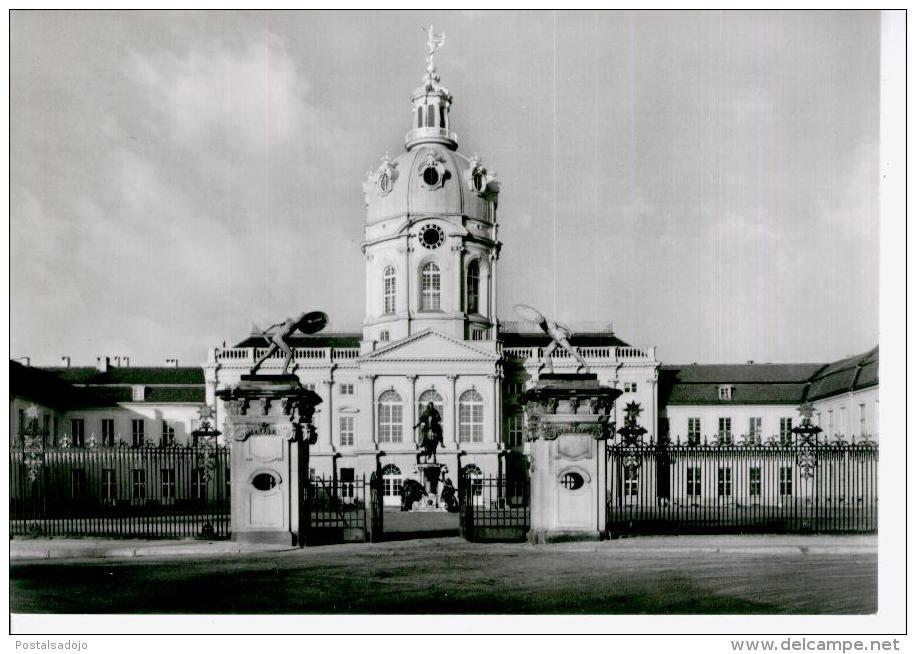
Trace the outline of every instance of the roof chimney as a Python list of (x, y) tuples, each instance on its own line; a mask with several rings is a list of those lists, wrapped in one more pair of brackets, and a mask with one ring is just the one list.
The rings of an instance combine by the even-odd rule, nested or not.
[(130, 362), (129, 356), (123, 356), (122, 358), (124, 363), (124, 367), (125, 367), (129, 368)]
[(61, 359), (65, 364), (66, 367), (69, 368), (71, 364), (71, 357), (69, 356), (62, 356)]
[(97, 357), (97, 367), (98, 371), (103, 373), (107, 372), (110, 364), (109, 356), (104, 356), (102, 357)]

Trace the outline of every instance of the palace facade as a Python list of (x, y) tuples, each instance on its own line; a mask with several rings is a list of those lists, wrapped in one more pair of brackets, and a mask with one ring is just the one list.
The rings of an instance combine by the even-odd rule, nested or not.
[[(419, 435), (414, 427), (423, 407), (432, 402), (442, 417), (444, 444), (437, 455), (455, 482), (459, 473), (507, 477), (525, 474), (526, 443), (521, 394), (536, 382), (549, 336), (518, 323), (501, 322), (496, 314), (501, 244), (498, 231), (499, 181), (479, 157), (461, 154), (449, 121), (453, 98), (430, 63), (422, 85), (412, 93), (404, 151), (393, 158), (385, 155), (363, 183), (365, 203), (365, 313), (361, 333), (326, 333), (293, 337), (296, 376), (323, 399), (316, 414), (317, 442), (309, 451), (310, 473), (343, 481), (382, 471), (386, 504), (396, 505), (402, 480), (415, 476)], [(798, 417), (796, 407), (805, 402), (813, 403), (818, 422), (828, 439), (877, 438), (878, 350), (824, 364), (662, 365), (653, 347), (623, 341), (609, 329), (575, 329), (571, 340), (601, 383), (624, 391), (615, 407), (617, 424), (622, 426), (624, 405), (637, 402), (646, 442), (717, 443), (787, 440)], [(104, 356), (95, 367), (30, 368), (11, 361), (11, 442), (20, 443), (28, 406), (35, 404), (51, 447), (65, 442), (72, 447), (188, 442), (202, 407), (215, 407), (217, 427), (226, 415), (216, 391), (236, 384), (249, 371), (268, 343), (253, 335), (231, 347), (212, 347), (202, 368), (112, 366)], [(575, 372), (577, 363), (563, 351), (556, 353), (555, 372)], [(266, 375), (283, 367), (280, 351), (260, 369)]]

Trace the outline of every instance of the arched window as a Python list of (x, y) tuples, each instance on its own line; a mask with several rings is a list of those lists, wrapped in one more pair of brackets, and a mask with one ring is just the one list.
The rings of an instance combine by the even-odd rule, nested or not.
[(436, 110), (433, 105), (427, 105), (427, 127), (435, 127), (435, 120)]
[(483, 397), (473, 389), (465, 392), (461, 395), (459, 402), (459, 442), (483, 442)]
[(483, 493), (483, 476), (479, 467), (474, 464), (469, 464), (463, 468), (463, 475), (468, 480), (471, 493), (471, 495), (475, 498), (473, 503), (478, 504), (481, 502)]
[(395, 465), (389, 464), (384, 467), (382, 471), (383, 491), (383, 504), (397, 506), (400, 502), (400, 496), (403, 479), (401, 470)]
[(383, 276), (384, 314), (395, 313), (396, 289), (396, 282), (395, 271), (392, 266), (388, 266), (384, 269)]
[(403, 414), (402, 400), (399, 394), (393, 390), (387, 390), (378, 399), (378, 434), (380, 443), (402, 442)]
[(466, 297), (467, 313), (479, 313), (479, 296), (480, 268), (478, 260), (474, 260), (467, 266), (466, 289)]
[(422, 269), (421, 276), (420, 310), (433, 311), (440, 310), (440, 295), (441, 289), (440, 268), (434, 263), (428, 263)]
[(427, 405), (431, 402), (439, 413), (441, 418), (443, 415), (443, 408), (444, 404), (442, 396), (436, 391), (432, 389), (428, 389), (420, 395), (417, 401), (417, 415), (420, 415)]

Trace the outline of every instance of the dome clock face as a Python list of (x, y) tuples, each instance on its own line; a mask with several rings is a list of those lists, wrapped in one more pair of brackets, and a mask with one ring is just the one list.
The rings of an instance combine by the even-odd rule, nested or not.
[(421, 245), (428, 249), (435, 249), (441, 246), (444, 241), (444, 232), (438, 225), (427, 225), (420, 230), (419, 237)]

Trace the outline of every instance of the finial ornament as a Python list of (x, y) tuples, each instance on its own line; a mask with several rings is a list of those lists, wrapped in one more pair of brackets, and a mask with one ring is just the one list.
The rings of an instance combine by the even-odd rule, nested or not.
[(434, 55), (436, 51), (444, 45), (446, 36), (444, 33), (435, 34), (433, 25), (429, 25), (426, 29), (427, 35), (427, 43), (428, 53), (426, 57), (427, 64), (425, 81), (427, 88), (431, 89), (435, 87), (439, 80), (434, 61)]

